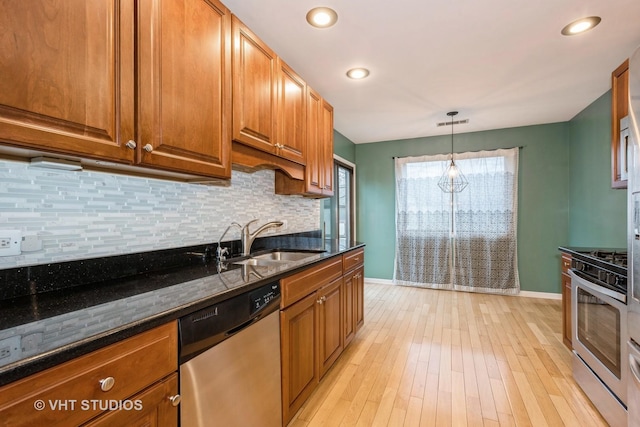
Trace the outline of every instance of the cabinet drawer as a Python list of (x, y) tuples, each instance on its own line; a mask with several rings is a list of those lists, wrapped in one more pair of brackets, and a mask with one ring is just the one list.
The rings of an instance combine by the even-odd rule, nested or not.
[(343, 255), (343, 267), (344, 273), (364, 263), (364, 249), (358, 249), (347, 253)]
[[(109, 400), (121, 400), (131, 396), (158, 380), (177, 370), (177, 323), (172, 322), (93, 352), (0, 388), (0, 417), (5, 425), (17, 426), (48, 425), (77, 425), (88, 420), (101, 412), (99, 403), (94, 409), (91, 399), (103, 403)], [(114, 380), (112, 387), (106, 391), (101, 390), (101, 383), (106, 384), (108, 377)], [(38, 405), (36, 401), (41, 401), (43, 410), (35, 410)], [(83, 401), (88, 408), (84, 410), (82, 406)]]
[(318, 265), (288, 277), (281, 280), (281, 287), (282, 299), (281, 306), (283, 308), (297, 301), (318, 289), (328, 283), (342, 276), (342, 257), (336, 257)]
[(561, 267), (562, 273), (567, 274), (568, 274), (568, 271), (571, 267), (571, 262), (572, 258), (570, 254), (563, 253), (561, 257)]

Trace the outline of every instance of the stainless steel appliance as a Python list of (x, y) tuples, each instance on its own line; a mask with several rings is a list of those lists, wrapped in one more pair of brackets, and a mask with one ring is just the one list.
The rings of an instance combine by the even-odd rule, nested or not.
[(627, 285), (626, 272), (627, 252), (623, 251), (593, 251), (572, 253), (572, 267), (569, 272), (572, 286), (572, 320), (573, 372), (574, 378), (611, 426), (625, 426), (627, 422), (626, 398), (627, 394)]
[(638, 378), (638, 363), (639, 359), (638, 350), (640, 346), (640, 130), (640, 48), (629, 58), (629, 89), (628, 144), (627, 158), (628, 170), (628, 234), (629, 266), (628, 307), (628, 326), (629, 340), (628, 344), (629, 360), (628, 405), (629, 426), (640, 426), (640, 378)]
[(280, 298), (280, 285), (275, 282), (216, 304), (179, 319), (180, 347), (180, 393), (182, 397), (180, 408), (181, 427), (224, 426), (253, 426), (278, 427), (282, 426), (279, 310)]

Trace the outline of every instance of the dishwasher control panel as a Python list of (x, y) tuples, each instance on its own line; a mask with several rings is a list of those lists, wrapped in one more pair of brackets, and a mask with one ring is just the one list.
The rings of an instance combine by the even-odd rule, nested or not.
[(264, 286), (250, 293), (249, 297), (251, 305), (250, 314), (252, 315), (270, 304), (272, 301), (280, 298), (280, 286), (278, 282), (266, 286)]

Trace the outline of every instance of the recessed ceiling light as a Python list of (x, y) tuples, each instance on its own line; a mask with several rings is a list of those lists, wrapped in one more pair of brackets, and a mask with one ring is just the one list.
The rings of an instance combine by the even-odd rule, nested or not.
[(338, 17), (336, 12), (332, 9), (327, 7), (317, 7), (312, 9), (307, 13), (306, 18), (309, 24), (315, 27), (320, 28), (325, 28), (333, 26), (337, 21)]
[(366, 78), (369, 74), (369, 70), (365, 68), (355, 68), (348, 70), (346, 74), (349, 78), (354, 79), (361, 79)]
[(561, 31), (562, 35), (568, 35), (566, 36), (579, 34), (589, 30), (600, 24), (601, 18), (597, 16), (590, 16), (592, 17), (582, 18), (572, 22), (565, 26)]

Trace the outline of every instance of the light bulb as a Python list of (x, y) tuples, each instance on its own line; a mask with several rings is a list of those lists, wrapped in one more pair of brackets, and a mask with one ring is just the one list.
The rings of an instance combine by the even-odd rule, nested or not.
[(454, 165), (452, 165), (449, 169), (448, 173), (449, 177), (453, 179), (454, 178), (458, 175), (458, 171), (456, 166)]

